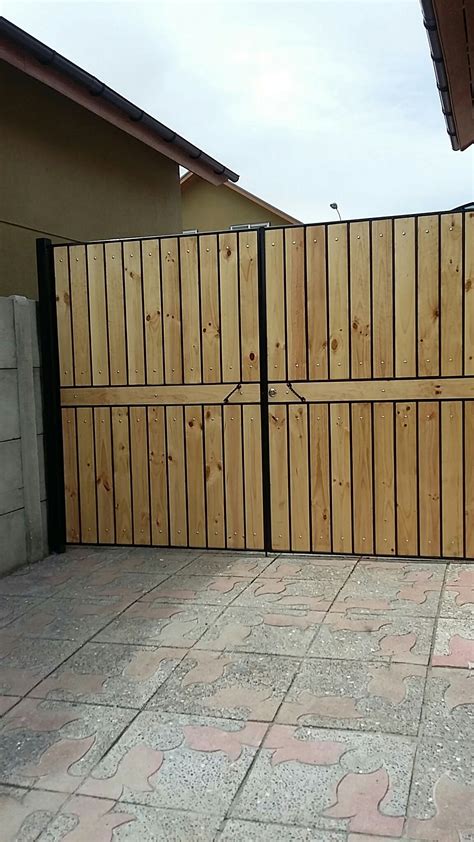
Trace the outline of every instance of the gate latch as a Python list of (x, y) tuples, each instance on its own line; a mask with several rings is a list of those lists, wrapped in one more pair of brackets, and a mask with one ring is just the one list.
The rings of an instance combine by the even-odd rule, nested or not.
[(241, 390), (243, 384), (239, 383), (229, 392), (229, 394), (224, 398), (223, 403), (226, 404), (230, 401), (229, 400), (234, 393)]
[(298, 393), (294, 388), (291, 382), (287, 382), (287, 385), (291, 392), (302, 402), (306, 402), (306, 398)]

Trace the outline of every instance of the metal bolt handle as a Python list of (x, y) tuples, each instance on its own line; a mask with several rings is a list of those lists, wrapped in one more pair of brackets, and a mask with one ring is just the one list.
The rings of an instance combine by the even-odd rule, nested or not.
[(277, 392), (276, 388), (272, 387), (270, 388), (269, 389), (269, 393), (268, 391), (269, 397), (275, 397), (277, 393)]

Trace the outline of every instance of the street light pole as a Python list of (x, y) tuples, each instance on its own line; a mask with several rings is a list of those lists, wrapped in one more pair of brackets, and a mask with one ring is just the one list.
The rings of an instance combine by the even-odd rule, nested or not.
[(342, 218), (340, 213), (339, 210), (337, 202), (333, 202), (331, 203), (330, 204), (330, 208), (336, 211), (339, 217), (339, 220), (342, 221)]

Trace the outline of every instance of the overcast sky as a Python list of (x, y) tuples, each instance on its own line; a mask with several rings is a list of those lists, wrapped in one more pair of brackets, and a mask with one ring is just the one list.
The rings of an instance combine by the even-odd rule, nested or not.
[(239, 184), (307, 223), (335, 217), (328, 204), (337, 200), (344, 218), (448, 209), (474, 199), (474, 159), (472, 149), (462, 153), (452, 151), (440, 107), (419, 0), (212, 0), (155, 0), (151, 2), (28, 2), (0, 0), (0, 8), (5, 16), (93, 74), (241, 175)]

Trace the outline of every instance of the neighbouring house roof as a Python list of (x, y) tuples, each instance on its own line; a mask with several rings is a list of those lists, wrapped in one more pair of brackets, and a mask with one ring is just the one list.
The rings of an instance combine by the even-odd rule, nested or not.
[[(287, 213), (274, 206), (248, 191), (237, 185), (227, 182), (222, 185), (248, 199), (254, 203), (271, 212), (280, 216), (285, 221), (291, 224), (297, 224), (301, 222)], [(194, 179), (196, 174), (192, 172), (186, 172), (181, 178), (180, 183), (182, 188), (190, 184)]]
[(216, 185), (230, 181), (236, 182), (240, 176), (228, 168), (126, 99), (93, 76), (3, 17), (0, 17), (0, 58), (11, 65), (64, 95), (145, 144), (206, 180)]
[(454, 150), (464, 150), (474, 142), (474, 0), (421, 0), (424, 22), (428, 36), (442, 108), (451, 142)]

